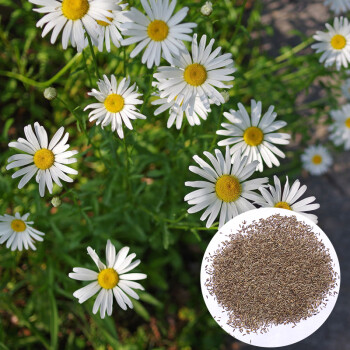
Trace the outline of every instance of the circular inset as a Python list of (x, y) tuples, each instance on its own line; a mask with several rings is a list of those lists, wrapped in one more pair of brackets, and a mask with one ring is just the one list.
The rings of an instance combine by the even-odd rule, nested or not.
[[(212, 316), (219, 325), (223, 329), (232, 336), (241, 341), (253, 345), (263, 347), (277, 347), (286, 346), (302, 340), (310, 335), (318, 329), (325, 321), (333, 310), (338, 296), (340, 285), (340, 268), (338, 259), (336, 253), (332, 244), (324, 232), (313, 222), (303, 215), (289, 210), (277, 208), (262, 208), (249, 211), (239, 215), (227, 223), (214, 235), (207, 248), (204, 255), (201, 267), (201, 273), (200, 277), (202, 294), (207, 307)], [(209, 279), (211, 275), (209, 273), (212, 256), (223, 246), (222, 243), (228, 240), (230, 235), (236, 234), (241, 225), (248, 225), (260, 219), (265, 219), (276, 214), (283, 216), (295, 216), (297, 220), (311, 226), (313, 232), (317, 235), (317, 239), (324, 244), (326, 249), (329, 249), (329, 253), (332, 259), (332, 265), (337, 277), (336, 286), (331, 290), (332, 292), (327, 298), (326, 303), (318, 313), (310, 317), (295, 324), (275, 325), (270, 326), (266, 333), (259, 333), (252, 332), (248, 334), (242, 333), (237, 329), (232, 328), (227, 322), (230, 317), (223, 307), (219, 305), (214, 295), (209, 292), (206, 283)]]

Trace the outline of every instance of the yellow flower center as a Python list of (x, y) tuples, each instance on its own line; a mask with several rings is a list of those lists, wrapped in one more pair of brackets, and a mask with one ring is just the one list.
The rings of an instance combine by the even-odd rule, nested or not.
[(285, 202), (281, 202), (283, 201), (276, 203), (274, 207), (279, 208), (290, 210), (292, 210), (289, 204)]
[(322, 156), (318, 155), (314, 155), (312, 158), (312, 163), (317, 165), (322, 163)]
[(45, 170), (49, 168), (54, 164), (55, 158), (55, 157), (52, 151), (44, 148), (39, 150), (34, 154), (34, 163), (37, 167), (38, 168), (42, 170)]
[(65, 17), (71, 20), (78, 20), (82, 18), (86, 15), (88, 11), (90, 6), (88, 0), (63, 0), (62, 5), (62, 12)]
[(107, 289), (111, 289), (115, 287), (118, 283), (119, 281), (119, 277), (117, 272), (112, 268), (108, 268), (103, 270), (98, 274), (98, 282), (102, 288)]
[(203, 84), (206, 81), (207, 77), (207, 72), (204, 66), (200, 64), (196, 63), (194, 63), (187, 66), (184, 72), (184, 78), (187, 83), (193, 86), (199, 86)]
[(162, 41), (166, 39), (168, 35), (169, 29), (168, 25), (163, 21), (161, 20), (154, 20), (148, 25), (147, 32), (149, 37), (154, 41)]
[(117, 94), (111, 94), (109, 95), (108, 95), (104, 102), (104, 105), (109, 112), (113, 113), (117, 113), (121, 111), (123, 109), (124, 105), (124, 99), (121, 95)]
[(335, 50), (339, 50), (343, 49), (346, 45), (346, 39), (343, 35), (337, 34), (333, 36), (331, 40), (331, 45)]
[(252, 126), (252, 127), (247, 128), (244, 132), (243, 136), (244, 140), (248, 145), (252, 146), (256, 146), (260, 144), (263, 140), (264, 135), (260, 128)]
[(23, 220), (18, 219), (16, 219), (11, 222), (11, 227), (13, 231), (17, 232), (21, 232), (25, 231), (26, 227), (26, 225)]
[(216, 183), (215, 188), (216, 194), (218, 198), (225, 202), (232, 202), (238, 199), (242, 191), (242, 187), (240, 183), (237, 178), (231, 175), (221, 175), (223, 176), (219, 177)]
[(346, 119), (345, 122), (345, 126), (348, 128), (350, 128), (350, 117)]

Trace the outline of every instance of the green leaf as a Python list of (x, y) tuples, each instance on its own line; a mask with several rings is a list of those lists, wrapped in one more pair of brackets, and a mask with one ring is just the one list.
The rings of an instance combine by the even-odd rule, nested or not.
[(134, 308), (135, 312), (141, 316), (144, 320), (148, 321), (150, 320), (150, 316), (148, 312), (141, 303), (134, 299), (132, 301)]

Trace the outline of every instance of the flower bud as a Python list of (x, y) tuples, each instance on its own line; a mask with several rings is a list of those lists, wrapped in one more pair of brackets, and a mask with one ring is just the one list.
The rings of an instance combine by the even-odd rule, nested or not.
[(51, 201), (51, 204), (54, 205), (52, 206), (56, 208), (60, 206), (61, 205), (61, 201), (59, 197), (53, 197)]
[(206, 3), (201, 7), (201, 11), (202, 15), (206, 16), (210, 16), (213, 10), (212, 3), (210, 1), (206, 1)]
[(57, 97), (57, 93), (56, 89), (52, 87), (49, 87), (45, 89), (43, 95), (44, 93), (44, 97), (48, 100), (52, 100), (56, 98)]
[(230, 97), (229, 92), (225, 90), (221, 92), (222, 97), (223, 96), (225, 103), (229, 101)]

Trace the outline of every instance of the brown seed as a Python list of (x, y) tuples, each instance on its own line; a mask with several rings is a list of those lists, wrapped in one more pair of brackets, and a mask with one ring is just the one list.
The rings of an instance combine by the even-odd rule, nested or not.
[(208, 262), (212, 262), (205, 271), (210, 275), (205, 284), (210, 294), (216, 298), (219, 304), (229, 315), (228, 324), (244, 333), (255, 332), (266, 333), (271, 325), (290, 324), (295, 324), (316, 314), (326, 305), (328, 295), (334, 295), (333, 290), (337, 284), (337, 275), (332, 266), (332, 261), (328, 249), (320, 242), (310, 226), (297, 220), (295, 216), (283, 216), (276, 214), (248, 225), (241, 226), (237, 233), (230, 235), (227, 241), (209, 257)]

